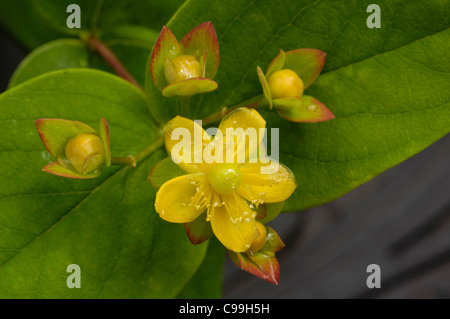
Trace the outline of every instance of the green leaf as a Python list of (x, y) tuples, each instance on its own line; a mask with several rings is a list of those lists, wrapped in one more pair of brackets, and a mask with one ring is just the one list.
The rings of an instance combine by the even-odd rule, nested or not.
[(450, 33), (448, 19), (450, 8), (447, 0), (422, 1), (382, 0), (376, 3), (382, 8), (382, 29), (369, 29), (366, 25), (368, 1), (329, 2), (324, 0), (296, 1), (269, 0), (264, 2), (240, 1), (229, 6), (219, 1), (191, 0), (186, 2), (167, 25), (176, 35), (183, 34), (199, 23), (211, 20), (218, 36), (220, 49), (220, 68), (215, 80), (219, 85), (219, 89), (191, 102), (192, 118), (198, 119), (219, 111), (225, 106), (229, 107), (262, 93), (256, 70), (258, 64), (264, 70), (281, 49), (287, 51), (302, 48), (319, 49), (327, 54), (327, 60), (320, 76), (306, 92), (327, 106), (337, 118), (327, 122), (308, 124), (289, 122), (272, 113), (262, 112), (268, 123), (268, 127), (279, 128), (280, 144), (280, 162), (287, 165), (296, 175), (299, 186), (284, 207), (284, 211), (294, 211), (329, 202), (420, 151), (448, 133), (450, 129), (450, 63), (447, 52), (450, 48)]
[(156, 188), (160, 188), (164, 183), (176, 177), (186, 174), (186, 172), (181, 169), (178, 165), (174, 163), (170, 157), (166, 157), (154, 166), (150, 173), (148, 177), (149, 182)]
[[(115, 74), (114, 70), (110, 67), (104, 59), (95, 52), (90, 50), (82, 41), (74, 39), (60, 39), (45, 44), (37, 48), (28, 55), (21, 63), (14, 73), (9, 84), (9, 89), (32, 78), (45, 73), (57, 70), (73, 68), (94, 68), (107, 71), (111, 73)], [(154, 43), (155, 38), (148, 38), (144, 39), (137, 36), (128, 38), (128, 32), (136, 28), (119, 28), (114, 31), (104, 34), (105, 39), (104, 42), (114, 53), (121, 62), (140, 84), (144, 86), (145, 73), (144, 71), (148, 56)], [(149, 36), (154, 35), (152, 32), (145, 28), (139, 27), (140, 32)]]
[(35, 50), (24, 59), (14, 73), (9, 84), (9, 89), (32, 78), (47, 72), (69, 68), (87, 68), (89, 65), (89, 56), (85, 46), (81, 41), (74, 39), (60, 39), (45, 44)]
[(61, 0), (57, 1), (47, 0), (33, 0), (36, 9), (41, 17), (51, 26), (56, 30), (69, 34), (77, 34), (81, 32), (92, 30), (108, 30), (119, 25), (134, 24), (141, 25), (158, 29), (162, 26), (176, 9), (176, 8), (184, 2), (180, 0), (158, 1), (135, 1), (113, 0), (79, 0), (75, 3), (80, 7), (81, 28), (68, 29), (66, 21), (73, 12), (66, 12), (68, 6), (74, 2), (70, 0)]
[(176, 298), (183, 299), (217, 299), (222, 297), (223, 273), (225, 253), (225, 249), (221, 243), (214, 237), (209, 240), (208, 249), (204, 260), (198, 270), (193, 277)]
[[(83, 32), (97, 26), (101, 31), (111, 31), (119, 28), (131, 26), (136, 31), (139, 26), (150, 28), (159, 31), (177, 9), (185, 1), (181, 0), (149, 1), (99, 0), (60, 1), (46, 0), (16, 0), (14, 1), (0, 1), (0, 24), (14, 37), (22, 44), (29, 49), (35, 48), (49, 41), (69, 35), (77, 36), (80, 30), (67, 28), (66, 21), (71, 13), (66, 12), (67, 6), (72, 3), (80, 5)], [(99, 5), (99, 9), (96, 14), (96, 6)]]
[[(143, 94), (129, 83), (105, 72), (81, 69), (71, 69), (45, 74), (7, 91), (0, 96), (0, 134), (4, 137), (0, 147), (0, 229), (0, 298), (166, 298), (175, 297), (201, 264), (206, 250), (206, 245), (195, 246), (190, 243), (182, 226), (162, 221), (153, 209), (156, 189), (144, 178), (155, 164), (165, 156), (165, 151), (158, 151), (138, 164), (137, 168), (112, 166), (104, 169), (101, 176), (92, 180), (72, 180), (44, 173), (41, 168), (52, 161), (35, 128), (34, 120), (44, 117), (62, 117), (83, 122), (93, 127), (97, 127), (99, 118), (105, 117), (109, 124), (112, 156), (125, 156), (139, 152), (158, 137), (158, 129), (152, 122)], [(66, 280), (70, 274), (66, 270), (69, 264), (78, 264), (81, 269), (81, 289), (67, 289)]]
[(52, 40), (63, 37), (64, 33), (59, 32), (50, 27), (42, 21), (41, 17), (35, 9), (33, 2), (35, 0), (17, 0), (13, 1), (0, 1), (0, 25), (14, 38), (27, 49), (32, 49)]

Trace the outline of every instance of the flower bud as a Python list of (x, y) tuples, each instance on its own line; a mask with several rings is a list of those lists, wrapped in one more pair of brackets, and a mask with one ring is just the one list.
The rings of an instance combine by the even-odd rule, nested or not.
[(213, 79), (217, 72), (219, 64), (219, 47), (217, 37), (213, 26), (211, 22), (206, 22), (189, 31), (179, 42), (170, 29), (164, 26), (156, 42), (150, 58), (150, 70), (154, 86), (166, 97), (173, 97), (177, 96), (184, 97), (210, 92), (218, 88), (218, 84)]
[(290, 97), (299, 98), (303, 95), (303, 91), (304, 87), (303, 83), (299, 76), (293, 71), (289, 69), (284, 69), (275, 72), (270, 75), (268, 79), (268, 84), (270, 89), (271, 95), (273, 99), (284, 98)]
[(86, 174), (94, 171), (104, 164), (106, 159), (105, 154), (105, 150), (103, 142), (99, 136), (95, 134), (82, 133), (74, 137), (66, 144), (65, 153), (67, 159), (79, 174)]
[(254, 239), (249, 249), (252, 252), (257, 252), (263, 248), (265, 246), (267, 237), (267, 230), (265, 225), (259, 222), (256, 222), (257, 230), (257, 235)]
[(202, 73), (199, 61), (198, 62), (197, 58), (191, 55), (180, 55), (172, 60), (173, 68), (173, 79), (167, 76), (167, 71), (166, 74), (166, 78), (168, 82), (172, 81), (177, 82), (185, 80), (192, 78), (198, 78), (202, 76)]

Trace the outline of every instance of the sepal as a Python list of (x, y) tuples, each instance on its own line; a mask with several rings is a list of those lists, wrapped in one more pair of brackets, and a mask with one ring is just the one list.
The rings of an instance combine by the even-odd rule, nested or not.
[(283, 248), (284, 244), (276, 232), (270, 227), (267, 226), (267, 234), (266, 243), (262, 249), (257, 252), (250, 252), (238, 253), (228, 250), (228, 253), (232, 261), (243, 270), (276, 285), (279, 283), (280, 269), (279, 264), (275, 256), (275, 253)]
[(192, 244), (196, 245), (202, 243), (207, 240), (209, 240), (214, 234), (211, 225), (211, 223), (206, 220), (206, 213), (203, 214), (196, 218), (194, 221), (184, 224), (186, 233), (188, 237)]
[(313, 97), (306, 95), (302, 95), (301, 99), (291, 98), (280, 99), (274, 100), (274, 104), (276, 108), (279, 115), (284, 118), (290, 121), (295, 122), (311, 123), (327, 121), (335, 118), (334, 114), (324, 105)]

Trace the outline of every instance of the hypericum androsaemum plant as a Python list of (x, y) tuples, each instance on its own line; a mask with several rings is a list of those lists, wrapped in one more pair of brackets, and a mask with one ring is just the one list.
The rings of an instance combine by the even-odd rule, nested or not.
[[(171, 1), (155, 2), (101, 1), (78, 1), (82, 9), (82, 29), (66, 29), (66, 1), (39, 0), (29, 4), (11, 1), (0, 5), (0, 22), (9, 32), (33, 51), (17, 69), (6, 92), (0, 96), (0, 165), (0, 278), (0, 297), (131, 298), (220, 297), (224, 250), (241, 269), (271, 282), (288, 283), (274, 255), (285, 245), (269, 223), (283, 212), (294, 212), (329, 202), (427, 147), (450, 131), (449, 93), (448, 26), (449, 7), (429, 3), (415, 15), (413, 10), (397, 10), (405, 3), (395, 0), (383, 3), (383, 28), (366, 29), (366, 15), (357, 2), (333, 7), (333, 18), (329, 20), (329, 2), (317, 2), (312, 6), (301, 1), (266, 2), (257, 8), (252, 1), (242, 0), (228, 7), (218, 0), (188, 0), (171, 19), (155, 14), (171, 11), (154, 6), (169, 6)], [(220, 144), (221, 138), (209, 127), (268, 128), (267, 142), (257, 145), (258, 154), (244, 153), (247, 160), (265, 161), (259, 151), (270, 147), (278, 129), (280, 176), (273, 179), (249, 168), (250, 163), (203, 163), (204, 157), (196, 163), (175, 163), (163, 148), (174, 149), (166, 134), (176, 128), (191, 128), (205, 136), (203, 151)], [(80, 265), (83, 281), (82, 289), (67, 289), (65, 271), (70, 264)], [(352, 12), (352, 23), (348, 23), (348, 12)], [(274, 191), (284, 184), (285, 192)]]

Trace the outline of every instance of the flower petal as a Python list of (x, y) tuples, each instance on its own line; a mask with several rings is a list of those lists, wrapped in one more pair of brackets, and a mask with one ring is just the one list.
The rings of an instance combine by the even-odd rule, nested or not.
[(230, 163), (244, 163), (249, 159), (249, 155), (253, 154), (261, 143), (264, 137), (266, 121), (262, 117), (256, 110), (243, 107), (233, 111), (223, 118), (219, 126), (219, 130), (223, 133), (223, 141), (226, 145), (226, 157), (225, 162)]
[(226, 248), (236, 252), (244, 252), (249, 248), (256, 234), (255, 214), (250, 208), (245, 200), (236, 194), (233, 194), (221, 197), (225, 204), (214, 208), (211, 213), (211, 224), (214, 234)]
[(320, 73), (324, 65), (326, 57), (326, 53), (322, 51), (315, 49), (300, 49), (296, 50), (293, 50), (286, 52), (286, 57), (285, 61), (284, 68), (293, 70), (302, 80), (304, 85), (304, 89), (308, 88), (316, 79)]
[(240, 169), (242, 175), (241, 184), (237, 190), (238, 194), (250, 201), (256, 203), (274, 203), (286, 200), (294, 191), (296, 187), (295, 175), (284, 165), (273, 160), (269, 163), (265, 164), (260, 162), (258, 163), (250, 163), (242, 165)]
[(180, 46), (182, 49), (183, 54), (193, 55), (199, 59), (207, 52), (205, 67), (205, 77), (211, 79), (215, 78), (219, 65), (219, 44), (213, 24), (209, 21), (199, 25), (186, 34), (180, 42)]
[(152, 78), (155, 85), (161, 92), (168, 84), (165, 77), (165, 70), (164, 65), (166, 58), (172, 59), (177, 56), (180, 52), (180, 48), (178, 42), (176, 38), (169, 28), (163, 26), (162, 30), (157, 40), (153, 49), (150, 61), (150, 65)]
[(187, 223), (196, 219), (205, 209), (205, 194), (207, 193), (205, 187), (210, 187), (202, 182), (206, 177), (202, 174), (188, 174), (174, 178), (163, 184), (156, 194), (155, 204), (155, 208), (161, 218), (167, 221), (175, 223)]
[(171, 157), (173, 162), (180, 166), (185, 171), (189, 173), (204, 171), (206, 164), (203, 159), (203, 151), (206, 144), (210, 143), (211, 138), (203, 129), (199, 124), (189, 119), (183, 117), (177, 116), (166, 124), (164, 128), (165, 136), (165, 144), (167, 151)]

